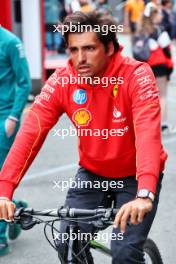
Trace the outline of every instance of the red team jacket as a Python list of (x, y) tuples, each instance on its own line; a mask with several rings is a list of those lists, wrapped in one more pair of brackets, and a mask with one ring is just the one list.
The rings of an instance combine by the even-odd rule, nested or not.
[[(160, 109), (158, 91), (153, 74), (148, 64), (140, 62), (127, 57), (123, 57), (120, 51), (112, 55), (112, 59), (104, 75), (109, 81), (108, 87), (100, 83), (94, 86), (87, 84), (79, 84), (78, 80), (76, 84), (69, 84), (65, 85), (61, 84), (61, 80), (70, 78), (70, 76), (78, 77), (70, 60), (66, 68), (59, 68), (53, 73), (44, 86), (41, 92), (37, 97), (23, 123), (0, 174), (0, 196), (11, 198), (15, 189), (40, 149), (49, 131), (58, 120), (63, 113), (66, 113), (78, 130), (86, 129), (94, 133), (79, 136), (79, 153), (80, 159), (79, 164), (94, 173), (109, 178), (122, 178), (127, 176), (136, 175), (138, 182), (138, 189), (146, 188), (155, 193), (159, 174), (164, 168), (164, 164), (167, 156), (161, 144), (160, 123)], [(105, 140), (98, 131), (105, 131), (105, 128), (109, 135)]]

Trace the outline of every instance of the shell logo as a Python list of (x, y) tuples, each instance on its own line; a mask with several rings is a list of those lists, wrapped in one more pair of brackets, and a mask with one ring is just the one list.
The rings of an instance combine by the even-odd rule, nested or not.
[(87, 109), (82, 108), (77, 110), (73, 113), (72, 119), (78, 127), (79, 126), (86, 126), (90, 123), (91, 119), (92, 119), (91, 114)]
[(113, 96), (116, 97), (118, 92), (118, 84), (116, 84), (113, 88)]

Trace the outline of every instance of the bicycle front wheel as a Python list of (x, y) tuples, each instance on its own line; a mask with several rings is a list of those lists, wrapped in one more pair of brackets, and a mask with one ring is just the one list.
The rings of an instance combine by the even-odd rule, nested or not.
[(148, 264), (163, 264), (163, 261), (161, 255), (157, 246), (155, 243), (152, 239), (147, 239), (144, 246), (145, 258), (145, 263)]

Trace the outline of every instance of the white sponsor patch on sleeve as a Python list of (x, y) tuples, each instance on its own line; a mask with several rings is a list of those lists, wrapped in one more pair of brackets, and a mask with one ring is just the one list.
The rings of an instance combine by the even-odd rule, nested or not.
[(134, 75), (138, 75), (136, 76), (141, 75), (145, 73), (146, 73), (147, 69), (146, 71), (146, 67), (144, 67), (143, 65), (139, 67), (134, 71)]
[(19, 54), (19, 58), (24, 58), (25, 56), (24, 48), (22, 44), (20, 43), (16, 45), (16, 47), (18, 50)]

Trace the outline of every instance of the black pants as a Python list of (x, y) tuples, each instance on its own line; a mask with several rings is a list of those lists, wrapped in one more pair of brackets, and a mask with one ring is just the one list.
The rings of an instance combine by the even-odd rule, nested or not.
[[(65, 206), (83, 209), (94, 209), (100, 206), (109, 207), (107, 196), (111, 195), (113, 198), (115, 207), (120, 208), (123, 204), (128, 202), (134, 199), (136, 195), (137, 189), (137, 182), (134, 175), (132, 176), (120, 179), (108, 179), (94, 174), (87, 170), (83, 168), (79, 168), (74, 181), (81, 183), (85, 183), (80, 186), (74, 187), (69, 189), (66, 197)], [(146, 215), (143, 222), (137, 225), (128, 225), (125, 234), (123, 234), (123, 239), (116, 239), (111, 240), (111, 244), (112, 252), (113, 256), (112, 261), (113, 264), (143, 264), (145, 263), (144, 259), (143, 246), (146, 240), (155, 216), (158, 204), (161, 185), (163, 174), (161, 174), (157, 187), (156, 197), (154, 202), (152, 211)], [(86, 224), (79, 224), (81, 232), (93, 233), (95, 231), (92, 225)], [(66, 228), (69, 222), (62, 222), (60, 229), (62, 233), (66, 232)], [(112, 233), (115, 233), (117, 238), (121, 238), (119, 229), (113, 229)], [(88, 252), (89, 258), (89, 263), (93, 263), (93, 261), (90, 252)], [(109, 188), (107, 189), (107, 185), (103, 184), (105, 181), (109, 183)], [(112, 181), (117, 183), (115, 189), (115, 185), (110, 185)], [(102, 183), (100, 187), (96, 184), (98, 182)], [(87, 184), (89, 181), (93, 185)], [(123, 186), (121, 185), (123, 180)]]
[(131, 33), (135, 33), (137, 28), (137, 23), (130, 21), (130, 25)]

